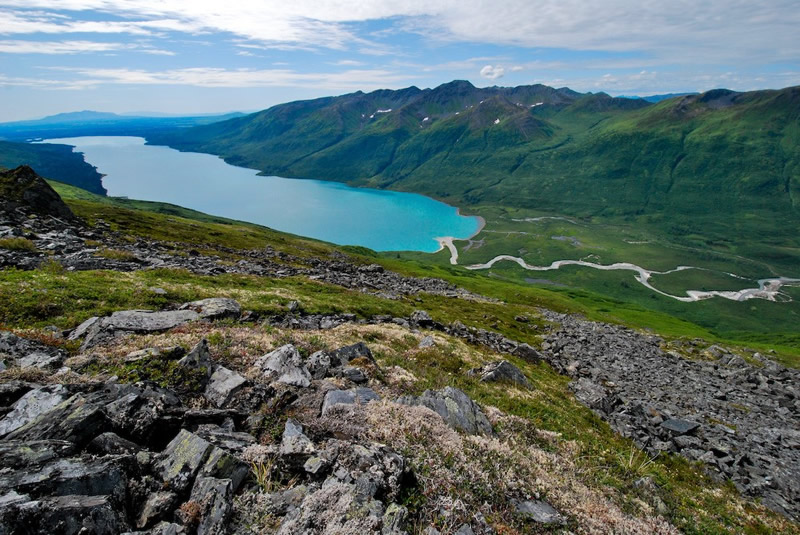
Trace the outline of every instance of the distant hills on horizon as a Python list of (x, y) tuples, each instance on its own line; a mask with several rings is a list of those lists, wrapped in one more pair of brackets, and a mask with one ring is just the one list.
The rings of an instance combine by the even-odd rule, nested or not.
[[(91, 110), (62, 112), (39, 118), (0, 122), (0, 126), (37, 124), (39, 125), (94, 121), (100, 122), (105, 121), (115, 121), (131, 119), (158, 118), (171, 118), (202, 117), (217, 118), (223, 120), (257, 113), (261, 110), (248, 111), (214, 112), (192, 113), (175, 113), (144, 111), (135, 111), (114, 113)], [(614, 98), (639, 99), (654, 103), (671, 98), (699, 94), (695, 92), (683, 92), (681, 93), (668, 93), (642, 96), (638, 95), (620, 95)], [(567, 86), (561, 89), (571, 90)], [(600, 93), (609, 94), (604, 92)]]

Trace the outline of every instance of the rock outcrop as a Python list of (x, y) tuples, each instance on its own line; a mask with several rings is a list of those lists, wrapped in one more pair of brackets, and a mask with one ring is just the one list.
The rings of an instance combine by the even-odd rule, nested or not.
[(705, 349), (688, 344), (693, 360), (667, 347), (661, 338), (622, 327), (591, 322), (575, 317), (544, 311), (546, 318), (561, 325), (542, 344), (544, 356), (554, 367), (573, 378), (571, 386), (577, 398), (610, 423), (613, 428), (655, 456), (662, 452), (678, 453), (692, 460), (701, 461), (720, 478), (729, 479), (746, 494), (760, 497), (769, 507), (795, 518), (800, 518), (800, 397), (800, 372), (786, 368), (754, 352), (750, 354), (752, 364), (716, 345)]
[(10, 213), (22, 208), (26, 214), (31, 213), (42, 216), (51, 216), (65, 220), (74, 220), (75, 216), (51, 186), (31, 168), (25, 164), (14, 169), (6, 171), (0, 171), (0, 211)]

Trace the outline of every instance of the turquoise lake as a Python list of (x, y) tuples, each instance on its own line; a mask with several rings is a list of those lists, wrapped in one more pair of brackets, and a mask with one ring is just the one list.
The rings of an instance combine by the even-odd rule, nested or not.
[(258, 171), (229, 165), (215, 155), (181, 152), (167, 147), (146, 145), (141, 137), (102, 137), (51, 138), (43, 142), (73, 145), (75, 151), (83, 153), (86, 161), (104, 175), (103, 183), (110, 196), (123, 196), (136, 199), (171, 203), (219, 216), (260, 224), (274, 229), (344, 245), (360, 245), (379, 251), (407, 250), (433, 252), (440, 249), (436, 237), (469, 238), (479, 230), (480, 218), (460, 216), (455, 208), (422, 195), (351, 187), (340, 183), (256, 175)]

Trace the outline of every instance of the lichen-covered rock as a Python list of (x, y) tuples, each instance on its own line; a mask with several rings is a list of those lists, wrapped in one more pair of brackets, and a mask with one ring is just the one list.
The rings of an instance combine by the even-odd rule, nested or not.
[(338, 364), (338, 362), (334, 362), (330, 354), (324, 351), (318, 351), (311, 355), (306, 361), (306, 366), (313, 379), (322, 379), (328, 375), (330, 369)]
[(43, 352), (33, 352), (16, 360), (16, 365), (22, 368), (36, 368), (46, 370), (54, 370), (61, 366), (64, 359), (63, 355), (57, 354), (50, 354)]
[(89, 318), (83, 322), (71, 331), (66, 340), (72, 341), (77, 340), (85, 336), (94, 324), (95, 325), (101, 318), (94, 316)]
[(197, 474), (205, 463), (214, 445), (195, 434), (182, 429), (177, 436), (170, 442), (162, 454), (161, 459), (156, 465), (155, 471), (168, 487), (180, 493), (189, 488)]
[(99, 321), (95, 322), (88, 328), (84, 342), (81, 350), (86, 350), (99, 344), (108, 342), (118, 336), (134, 333), (142, 334), (165, 331), (200, 318), (200, 314), (192, 310), (151, 311), (145, 310), (129, 310), (115, 312)]
[(332, 352), (331, 356), (338, 361), (340, 365), (346, 364), (353, 360), (360, 358), (364, 358), (373, 363), (375, 362), (374, 356), (368, 346), (362, 342), (358, 342), (358, 343), (342, 347)]
[(535, 349), (527, 343), (520, 343), (512, 352), (512, 354), (532, 363), (539, 363), (542, 359), (542, 355)]
[(110, 456), (96, 459), (67, 458), (54, 460), (43, 465), (34, 470), (26, 467), (0, 474), (0, 488), (13, 490), (34, 496), (95, 495), (110, 496), (119, 501), (124, 501), (126, 490), (127, 478), (121, 466), (121, 458)]
[(5, 439), (14, 440), (36, 440), (59, 439), (73, 443), (75, 449), (80, 449), (99, 433), (109, 430), (110, 424), (101, 404), (89, 396), (76, 394), (49, 411), (43, 414), (7, 435)]
[(27, 424), (42, 415), (52, 410), (65, 401), (70, 395), (62, 385), (52, 385), (29, 391), (13, 404), (11, 411), (0, 421), (0, 437), (6, 435)]
[(374, 500), (363, 500), (358, 497), (355, 485), (342, 483), (332, 478), (323, 484), (321, 489), (307, 495), (299, 506), (288, 514), (278, 530), (277, 535), (360, 535), (379, 531), (384, 511), (381, 502)]
[(24, 441), (5, 440), (0, 442), (0, 467), (7, 469), (26, 468), (32, 470), (36, 467), (56, 459), (67, 456), (74, 449), (74, 445), (68, 441), (58, 440)]
[(142, 388), (131, 385), (121, 385), (108, 388), (107, 397), (112, 399), (103, 409), (110, 421), (113, 431), (121, 435), (129, 437), (140, 443), (162, 446), (166, 438), (180, 428), (180, 419), (173, 414), (180, 411), (181, 402), (173, 392), (153, 385)]
[(427, 390), (419, 397), (408, 396), (400, 398), (397, 402), (407, 405), (425, 406), (440, 415), (449, 426), (469, 434), (492, 434), (492, 427), (485, 415), (478, 405), (461, 390), (451, 387), (438, 391)]
[(0, 171), (0, 210), (11, 211), (19, 207), (24, 208), (26, 212), (40, 215), (57, 217), (67, 221), (74, 220), (75, 216), (52, 187), (28, 165), (22, 165), (14, 169)]
[(554, 508), (548, 503), (544, 501), (524, 501), (517, 504), (516, 511), (520, 514), (536, 523), (543, 524), (559, 524), (565, 521), (564, 517)]
[(210, 298), (183, 304), (181, 309), (195, 311), (202, 318), (215, 320), (228, 318), (233, 319), (238, 319), (241, 315), (241, 305), (236, 301), (229, 298)]
[(531, 384), (521, 370), (506, 360), (493, 362), (470, 372), (472, 374), (479, 375), (481, 382), (505, 382), (514, 384), (527, 389), (531, 388)]
[(98, 454), (111, 455), (134, 455), (142, 449), (140, 446), (133, 442), (123, 438), (112, 432), (107, 432), (99, 435), (92, 440), (87, 447), (87, 450)]
[(414, 325), (420, 327), (431, 327), (435, 325), (435, 323), (430, 315), (427, 311), (421, 310), (417, 310), (412, 313), (410, 318), (410, 322)]
[(433, 336), (429, 335), (427, 335), (419, 342), (418, 347), (419, 349), (423, 349), (433, 347), (436, 345)]
[(213, 404), (218, 407), (224, 407), (236, 393), (244, 387), (247, 381), (243, 376), (225, 367), (218, 366), (210, 378), (204, 394), (207, 399)]
[(206, 372), (208, 377), (211, 377), (214, 365), (212, 360), (209, 346), (207, 340), (204, 338), (193, 347), (191, 351), (178, 361), (179, 365), (190, 369), (197, 370), (204, 369)]
[(141, 529), (148, 526), (172, 513), (178, 501), (178, 496), (174, 492), (168, 491), (158, 491), (150, 494), (144, 504), (136, 520), (136, 527)]
[(349, 390), (332, 390), (326, 393), (323, 402), (321, 412), (323, 416), (327, 415), (330, 410), (337, 405), (344, 405), (361, 404), (380, 399), (379, 395), (369, 388), (360, 387)]
[(302, 426), (293, 419), (287, 419), (282, 437), (280, 448), (280, 456), (304, 456), (306, 457), (315, 453), (316, 448), (311, 440), (304, 434)]
[(232, 503), (233, 493), (231, 481), (227, 479), (221, 479), (210, 477), (198, 477), (193, 487), (190, 500), (200, 506), (200, 517), (197, 527), (196, 535), (223, 535), (227, 533), (227, 522), (232, 510)]
[(0, 507), (0, 532), (12, 534), (17, 533), (33, 533), (67, 535), (89, 534), (98, 535), (116, 535), (127, 528), (123, 518), (117, 512), (112, 500), (104, 496), (66, 495), (44, 498)]
[(292, 344), (287, 344), (259, 358), (256, 362), (256, 366), (270, 379), (280, 383), (306, 388), (311, 384), (311, 374), (305, 366), (298, 350)]
[(381, 535), (405, 535), (407, 532), (403, 530), (408, 514), (408, 509), (400, 504), (392, 503), (387, 507), (383, 517), (383, 525)]

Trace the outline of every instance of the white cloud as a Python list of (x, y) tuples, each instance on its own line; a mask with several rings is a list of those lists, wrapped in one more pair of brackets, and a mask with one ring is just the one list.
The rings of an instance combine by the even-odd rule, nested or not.
[[(48, 70), (77, 76), (78, 80), (66, 80), (62, 83), (66, 88), (89, 87), (110, 84), (153, 85), (187, 85), (201, 87), (228, 88), (277, 87), (300, 87), (316, 89), (340, 90), (385, 88), (388, 84), (408, 80), (405, 75), (385, 70), (352, 70), (330, 73), (302, 73), (287, 69), (235, 69), (213, 68), (191, 68), (156, 71), (131, 69), (91, 68), (72, 68), (56, 67)], [(47, 87), (58, 85), (51, 80), (47, 80)], [(40, 85), (36, 80), (32, 80), (30, 85)]]
[(106, 43), (87, 41), (64, 41), (56, 42), (13, 40), (7, 40), (5, 41), (0, 41), (0, 53), (34, 54), (71, 54), (89, 52), (102, 52), (119, 50), (127, 47), (119, 43)]
[(363, 62), (355, 60), (340, 60), (338, 61), (330, 63), (333, 65), (342, 66), (363, 66), (364, 64)]
[(487, 79), (494, 80), (503, 77), (505, 73), (505, 69), (501, 66), (485, 65), (480, 71), (480, 76)]
[[(350, 23), (392, 18), (397, 28), (420, 33), (437, 40), (588, 50), (631, 52), (678, 59), (699, 56), (739, 64), (743, 61), (798, 60), (797, 29), (800, 25), (800, 12), (796, 0), (771, 0), (765, 3), (746, 0), (672, 0), (606, 0), (601, 7), (587, 0), (494, 0), (489, 8), (484, 0), (320, 0), (239, 0), (222, 4), (217, 0), (60, 0), (56, 5), (50, 0), (2, 0), (7, 11), (0, 18), (0, 34), (24, 33), (97, 32), (150, 33), (168, 31), (192, 33), (221, 32), (256, 42), (342, 49), (354, 44), (363, 49), (386, 52), (358, 35)], [(80, 11), (94, 10), (109, 15), (108, 21), (80, 20)], [(76, 19), (63, 18), (64, 12), (76, 13)], [(43, 11), (55, 9), (61, 10), (58, 16)]]
[(125, 50), (133, 50), (152, 55), (175, 55), (174, 52), (139, 45), (135, 43), (122, 43), (87, 41), (80, 40), (70, 41), (37, 41), (15, 40), (0, 40), (0, 53), (15, 54), (41, 54), (54, 55), (107, 52)]

